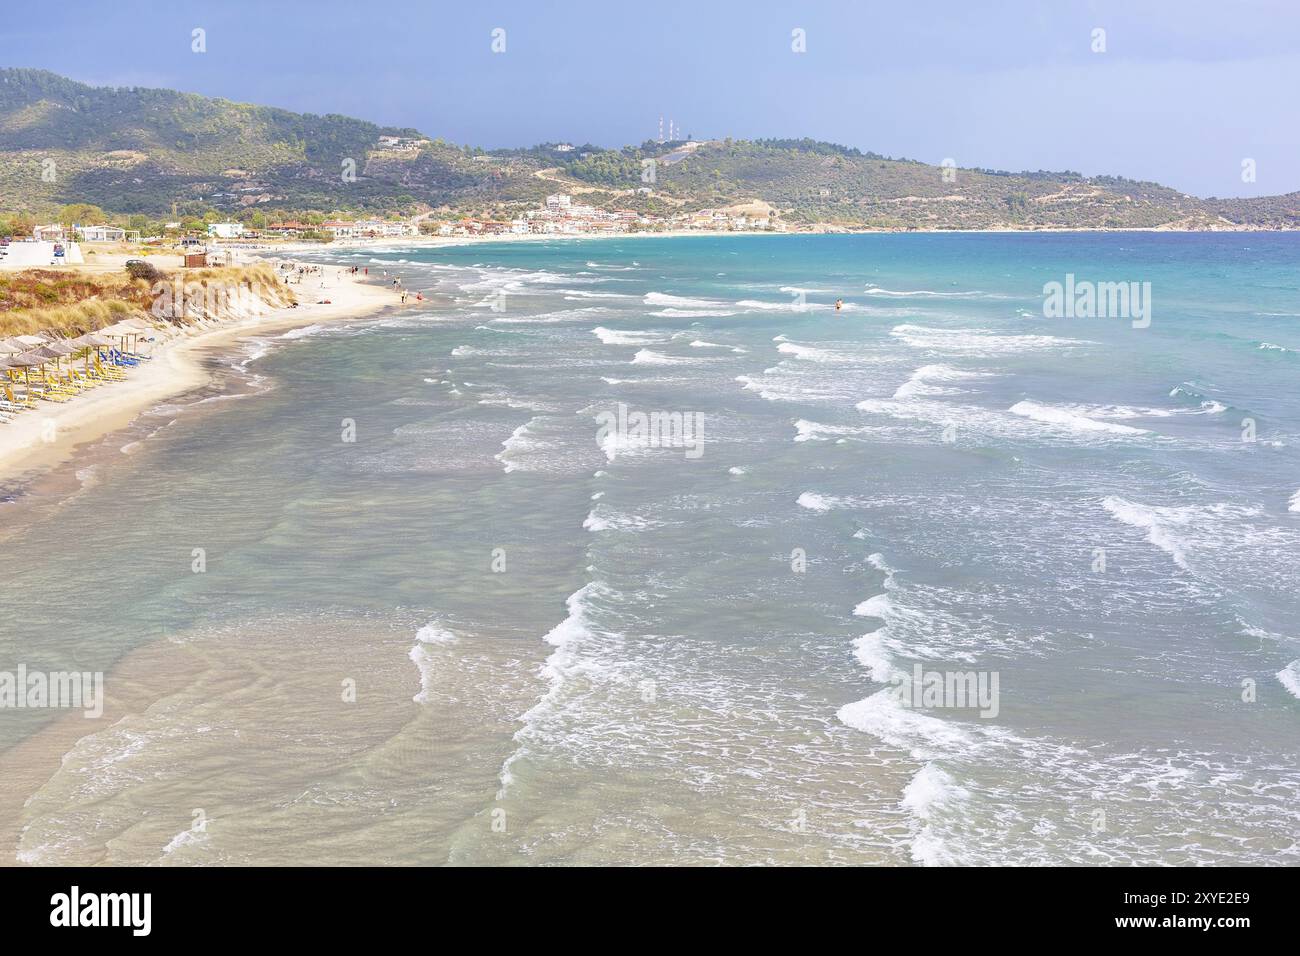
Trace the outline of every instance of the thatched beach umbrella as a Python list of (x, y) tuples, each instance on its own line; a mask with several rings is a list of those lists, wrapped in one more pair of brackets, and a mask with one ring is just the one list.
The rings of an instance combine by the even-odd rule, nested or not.
[(115, 347), (124, 352), (126, 351), (126, 338), (131, 335), (134, 330), (124, 325), (124, 323), (116, 323), (98, 330), (98, 334), (116, 339)]
[(90, 332), (67, 341), (68, 344), (76, 348), (87, 348), (110, 347), (114, 344), (111, 339), (97, 332)]
[(100, 334), (108, 335), (122, 339), (122, 343), (118, 347), (123, 351), (135, 351), (134, 347), (128, 350), (125, 346), (126, 337), (138, 339), (143, 332), (150, 332), (154, 330), (149, 324), (135, 318), (128, 318), (103, 329), (98, 330)]
[(32, 368), (38, 367), (42, 368), (58, 356), (41, 354), (39, 349), (9, 357), (5, 360), (9, 368), (19, 368), (23, 370), (26, 383), (30, 394), (30, 372)]
[[(43, 346), (47, 350), (57, 353), (62, 357), (68, 357), (71, 367), (71, 358), (79, 350), (68, 341), (60, 339), (56, 339)], [(56, 371), (59, 367), (57, 358), (56, 360)]]
[(92, 352), (97, 352), (99, 348), (107, 347), (111, 349), (114, 345), (112, 339), (97, 333), (92, 332), (74, 338), (66, 343), (78, 350), (84, 350), (84, 355), (86, 366), (86, 371), (89, 372), (89, 360)]
[(56, 374), (60, 372), (61, 368), (59, 362), (62, 357), (69, 357), (76, 351), (73, 347), (58, 339), (54, 339), (39, 347), (47, 353), (52, 353), (56, 356), (54, 361)]
[(9, 370), (13, 367), (10, 361), (12, 354), (7, 353), (5, 354), (0, 354), (0, 399), (5, 397), (3, 389), (8, 387), (10, 380)]

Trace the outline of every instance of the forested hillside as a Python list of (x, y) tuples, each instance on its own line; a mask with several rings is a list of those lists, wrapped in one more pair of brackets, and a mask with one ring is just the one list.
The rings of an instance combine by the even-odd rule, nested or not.
[(491, 152), (339, 115), (319, 116), (165, 90), (90, 87), (41, 70), (0, 69), (0, 213), (47, 215), (67, 204), (90, 203), (118, 216), (226, 216), (240, 218), (347, 212), (407, 214), (426, 210), (504, 216), (535, 205), (549, 192), (570, 190), (594, 205), (665, 215), (749, 204), (771, 207), (780, 221), (791, 227), (887, 228), (1300, 228), (1300, 194), (1245, 200), (1202, 200), (1153, 183), (1071, 173), (950, 169), (811, 140), (721, 140), (643, 144), (620, 149), (554, 144)]

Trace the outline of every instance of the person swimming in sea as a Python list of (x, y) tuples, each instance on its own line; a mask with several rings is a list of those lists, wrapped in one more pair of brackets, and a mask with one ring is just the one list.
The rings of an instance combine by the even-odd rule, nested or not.
[(837, 299), (835, 303), (835, 309), (837, 312), (841, 310), (843, 305), (843, 299)]

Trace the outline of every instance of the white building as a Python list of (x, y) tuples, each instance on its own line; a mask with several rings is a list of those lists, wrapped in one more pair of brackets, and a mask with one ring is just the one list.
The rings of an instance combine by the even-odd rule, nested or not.
[(356, 235), (356, 224), (352, 222), (340, 221), (328, 221), (321, 224), (320, 230), (326, 232), (331, 233), (335, 239), (352, 238)]
[(353, 235), (360, 237), (401, 237), (418, 235), (418, 229), (414, 223), (403, 221), (369, 220), (360, 220), (353, 224)]
[(93, 226), (74, 226), (75, 233), (83, 242), (120, 242), (126, 240), (126, 230), (118, 227), (101, 225)]
[(225, 222), (221, 223), (212, 223), (208, 225), (207, 231), (210, 236), (221, 239), (230, 239), (239, 238), (244, 233), (244, 227), (242, 223), (234, 222)]
[(571, 197), (567, 194), (554, 194), (546, 197), (546, 207), (548, 211), (556, 212), (567, 211), (571, 205)]

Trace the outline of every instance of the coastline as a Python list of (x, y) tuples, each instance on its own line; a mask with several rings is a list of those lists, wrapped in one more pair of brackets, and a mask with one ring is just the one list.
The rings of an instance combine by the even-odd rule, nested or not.
[[(182, 334), (158, 349), (153, 360), (107, 392), (80, 395), (65, 404), (39, 408), (0, 429), (0, 482), (34, 478), (71, 459), (78, 447), (123, 428), (151, 406), (204, 385), (209, 379), (200, 359), (205, 349), (229, 345), (245, 335), (288, 330), (322, 321), (334, 321), (366, 316), (393, 304), (387, 289), (360, 275), (340, 275), (344, 281), (325, 290), (333, 301), (328, 305), (301, 302), (297, 308), (279, 308), (257, 318)], [(328, 243), (225, 243), (218, 245), (243, 262), (257, 261), (268, 255), (288, 256), (343, 250), (452, 247), (482, 244), (563, 241), (828, 235), (997, 234), (1283, 232), (1288, 230), (1237, 228), (1214, 230), (1187, 230), (1164, 227), (1141, 228), (941, 229), (855, 229), (821, 228), (782, 232), (706, 230), (679, 230), (606, 234), (508, 234), (481, 236), (422, 236), (348, 240)], [(52, 426), (54, 440), (44, 440)]]
[(129, 425), (136, 417), (159, 403), (204, 385), (210, 379), (200, 360), (208, 350), (231, 345), (244, 336), (291, 329), (316, 323), (356, 318), (382, 311), (393, 304), (392, 294), (384, 287), (364, 281), (365, 277), (344, 274), (340, 282), (322, 291), (331, 301), (329, 305), (303, 302), (296, 307), (276, 308), (259, 317), (181, 334), (156, 349), (153, 360), (136, 370), (124, 381), (75, 397), (66, 403), (35, 409), (0, 428), (0, 481), (31, 480), (72, 458), (79, 447)]
[(1004, 235), (1013, 234), (1036, 235), (1155, 233), (1162, 234), (1281, 233), (1300, 232), (1300, 229), (1284, 229), (1247, 226), (1227, 226), (1211, 229), (1191, 229), (1168, 226), (1138, 227), (1046, 227), (1026, 228), (1006, 227), (972, 228), (858, 228), (823, 226), (814, 228), (780, 231), (738, 230), (668, 230), (655, 232), (515, 234), (511, 233), (467, 236), (434, 236), (428, 235), (339, 240), (325, 243), (293, 241), (247, 243), (226, 243), (220, 246), (242, 254), (296, 254), (340, 250), (386, 249), (398, 247), (434, 248), (478, 245), (482, 244), (635, 239), (775, 237), (837, 235)]

